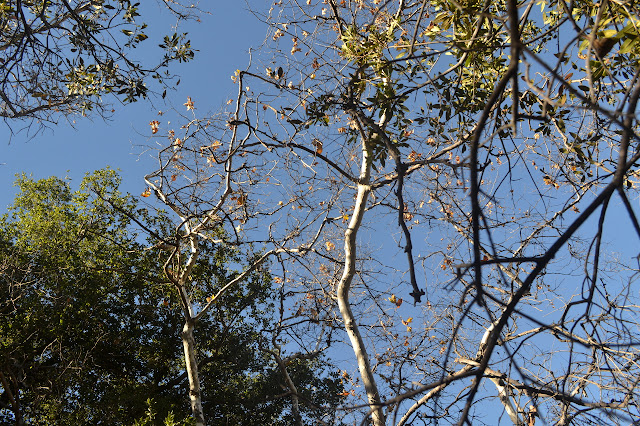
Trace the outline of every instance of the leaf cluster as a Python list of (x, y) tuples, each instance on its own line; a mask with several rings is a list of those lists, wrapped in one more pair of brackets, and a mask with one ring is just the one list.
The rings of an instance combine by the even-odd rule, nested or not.
[[(174, 61), (185, 62), (193, 58), (194, 52), (185, 34), (175, 33), (165, 36), (160, 48), (165, 52), (157, 64), (143, 64), (136, 58), (135, 49), (146, 46), (148, 25), (143, 22), (142, 6), (129, 0), (101, 0), (88, 2), (70, 3), (66, 1), (21, 2), (0, 1), (0, 50), (4, 51), (0, 63), (0, 117), (10, 120), (32, 120), (55, 121), (60, 115), (86, 114), (97, 108), (103, 110), (102, 95), (110, 94), (126, 103), (145, 98), (149, 93), (148, 80), (153, 77), (161, 85), (172, 78), (167, 67)], [(194, 8), (173, 2), (171, 10)], [(179, 18), (187, 18), (187, 14), (178, 13)]]

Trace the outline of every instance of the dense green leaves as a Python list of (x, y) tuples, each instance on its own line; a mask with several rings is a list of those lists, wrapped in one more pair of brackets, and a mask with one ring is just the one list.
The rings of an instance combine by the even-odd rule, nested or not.
[[(109, 169), (87, 176), (78, 191), (72, 191), (68, 181), (52, 178), (35, 181), (22, 175), (17, 181), (20, 192), (0, 225), (0, 375), (0, 421), (37, 424), (138, 425), (188, 423), (189, 411), (180, 332), (183, 320), (173, 288), (163, 275), (161, 249), (146, 244), (146, 236), (171, 238), (171, 224), (162, 212), (152, 213), (130, 196), (118, 193), (119, 177)], [(264, 329), (271, 321), (270, 277), (261, 271), (225, 295), (218, 307), (199, 321), (196, 333), (204, 392), (205, 409), (213, 424), (287, 424), (288, 400), (273, 397), (282, 393), (283, 380), (274, 363), (259, 349), (265, 344)], [(193, 271), (194, 291), (209, 294), (235, 274), (232, 267), (243, 263), (239, 253), (202, 244), (203, 258)], [(296, 367), (296, 380), (302, 388), (326, 389), (327, 394), (314, 394), (323, 403), (337, 404), (342, 387), (336, 378), (322, 377), (320, 361), (308, 361)], [(307, 414), (313, 418), (315, 411), (309, 407)]]

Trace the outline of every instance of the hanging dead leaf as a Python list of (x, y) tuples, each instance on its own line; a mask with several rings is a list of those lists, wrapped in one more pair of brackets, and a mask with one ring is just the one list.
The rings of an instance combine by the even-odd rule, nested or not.
[(397, 308), (401, 306), (403, 302), (403, 299), (401, 298), (397, 298), (394, 293), (388, 299), (391, 303), (395, 304)]
[(246, 194), (242, 193), (235, 197), (237, 205), (244, 205), (246, 202), (247, 197)]
[(559, 184), (549, 176), (547, 175), (546, 174), (543, 178), (544, 183), (547, 185), (555, 187), (557, 189), (559, 188)]
[(157, 133), (159, 128), (160, 122), (156, 120), (152, 120), (154, 121), (150, 121), (149, 125), (151, 126), (152, 133), (155, 134)]
[(406, 221), (410, 221), (412, 220), (414, 216), (408, 211), (408, 207), (405, 203), (404, 207), (403, 218)]
[(414, 318), (410, 317), (408, 318), (406, 319), (408, 320), (403, 320), (401, 321), (403, 325), (407, 326), (409, 324), (414, 320), (412, 319)]
[(191, 98), (192, 97), (188, 96), (187, 101), (187, 102), (182, 105), (186, 106), (187, 110), (195, 110), (194, 103)]
[(317, 154), (321, 154), (323, 151), (323, 145), (321, 141), (316, 138), (314, 138), (312, 142), (313, 145), (315, 149), (315, 153)]

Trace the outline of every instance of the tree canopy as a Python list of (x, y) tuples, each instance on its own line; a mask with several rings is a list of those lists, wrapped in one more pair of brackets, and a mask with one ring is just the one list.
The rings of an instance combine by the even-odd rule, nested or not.
[[(163, 246), (148, 244), (150, 231), (155, 237), (172, 232), (172, 225), (165, 213), (154, 213), (131, 196), (118, 193), (119, 177), (108, 168), (87, 176), (78, 191), (72, 191), (68, 181), (52, 178), (35, 181), (22, 175), (17, 182), (20, 192), (0, 226), (2, 246), (0, 253), (2, 303), (0, 307), (0, 419), (3, 423), (30, 424), (104, 424), (115, 425), (190, 424), (184, 358), (179, 336), (183, 320), (177, 294), (164, 275), (161, 261)], [(290, 405), (282, 388), (287, 386), (276, 361), (264, 348), (270, 348), (268, 329), (273, 327), (273, 291), (271, 277), (264, 271), (250, 275), (243, 284), (226, 293), (221, 307), (200, 318), (196, 332), (201, 377), (206, 387), (203, 408), (211, 424), (291, 424)], [(331, 373), (320, 358), (289, 360), (290, 377), (305, 397), (318, 405), (301, 408), (301, 415), (310, 420), (326, 417), (326, 410), (317, 406), (339, 404), (343, 390), (336, 372)], [(234, 269), (243, 264), (240, 252), (203, 244), (203, 258), (192, 272), (193, 292), (212, 292), (236, 273)]]
[[(64, 1), (0, 1), (0, 114), (10, 126), (19, 121), (56, 122), (60, 117), (76, 114), (88, 114), (94, 110), (102, 111), (105, 106), (103, 98), (108, 95), (123, 102), (133, 102), (148, 95), (151, 77), (159, 83), (157, 90), (161, 90), (172, 77), (168, 69), (172, 62), (184, 62), (193, 58), (194, 51), (186, 34), (173, 31), (163, 36), (162, 40), (151, 40), (147, 34), (151, 31), (165, 31), (159, 28), (148, 27), (141, 4), (126, 0)], [(180, 21), (196, 17), (199, 12), (194, 6), (171, 0), (158, 1)], [(150, 58), (142, 62), (135, 49), (147, 48), (150, 42), (162, 49), (156, 64)]]
[[(638, 265), (640, 136), (637, 109), (640, 94), (640, 8), (631, 1), (497, 0), (277, 0), (264, 10), (252, 9), (267, 31), (264, 42), (231, 77), (238, 94), (220, 111), (204, 115), (197, 93), (187, 98), (183, 110), (164, 111), (150, 123), (149, 146), (157, 152), (157, 168), (148, 172), (140, 199), (161, 203), (167, 212), (157, 214), (118, 194), (105, 172), (88, 180), (89, 191), (78, 200), (56, 179), (34, 197), (21, 198), (2, 229), (7, 300), (2, 312), (20, 314), (3, 326), (3, 415), (32, 415), (12, 408), (41, 398), (48, 413), (70, 413), (80, 406), (115, 416), (123, 395), (102, 399), (114, 389), (154, 399), (132, 417), (142, 425), (173, 413), (177, 421), (185, 420), (189, 402), (193, 423), (328, 424), (534, 424), (630, 425), (640, 418), (640, 378)], [(100, 80), (96, 89), (138, 98), (137, 67), (126, 69), (134, 78), (111, 78), (110, 58), (131, 65), (124, 57), (97, 54), (90, 46), (74, 45), (62, 85), (80, 82), (93, 97), (91, 78)], [(78, 15), (92, 23), (111, 15), (124, 20), (127, 32), (117, 33), (127, 49), (143, 42), (143, 25), (127, 20), (138, 5), (122, 2), (92, 2)], [(23, 2), (29, 13), (4, 1), (10, 31), (25, 21), (49, 31), (50, 20), (35, 3)], [(31, 81), (18, 72), (15, 99), (30, 99), (47, 109), (50, 97), (26, 96)], [(134, 331), (122, 341), (151, 350), (140, 353), (114, 343), (123, 325)], [(133, 381), (108, 369), (136, 369)], [(171, 345), (164, 343), (166, 323), (172, 321)], [(191, 51), (169, 47), (175, 60)], [(48, 385), (20, 369), (29, 365)], [(13, 67), (34, 67), (17, 55)], [(74, 407), (54, 405), (64, 394)], [(172, 355), (157, 361), (157, 349)], [(134, 365), (117, 364), (126, 354)], [(76, 293), (77, 282), (92, 289)], [(183, 341), (180, 357), (174, 343)]]

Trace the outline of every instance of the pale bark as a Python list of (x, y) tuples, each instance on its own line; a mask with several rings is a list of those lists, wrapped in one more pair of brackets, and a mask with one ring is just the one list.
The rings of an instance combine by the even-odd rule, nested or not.
[(518, 410), (514, 405), (509, 394), (508, 387), (504, 386), (502, 380), (502, 379), (491, 377), (489, 379), (494, 383), (498, 391), (498, 397), (511, 421), (517, 426), (522, 426), (523, 424), (520, 419), (518, 415)]
[(409, 408), (398, 423), (397, 426), (403, 426), (406, 424), (417, 409), (422, 406), (428, 401), (436, 395), (437, 395), (448, 385), (442, 384), (433, 389), (425, 395), (417, 402), (413, 406)]
[(371, 165), (371, 159), (365, 142), (363, 140), (363, 156), (360, 177), (358, 185), (356, 202), (351, 219), (345, 232), (345, 267), (337, 291), (338, 304), (344, 323), (345, 328), (348, 335), (356, 357), (359, 370), (368, 399), (371, 410), (371, 417), (375, 426), (381, 426), (385, 424), (385, 418), (379, 394), (364, 343), (350, 306), (349, 295), (351, 283), (356, 271), (356, 238), (365, 210), (367, 201), (371, 188), (369, 184)]
[[(525, 423), (519, 418), (519, 413), (524, 413), (513, 399), (511, 395), (509, 382), (514, 383), (507, 376), (497, 371), (486, 368), (485, 371), (487, 378), (494, 383), (498, 391), (498, 397), (511, 421), (516, 426), (524, 426)], [(471, 366), (478, 367), (481, 365), (478, 361), (462, 358), (459, 358), (455, 361)], [(490, 334), (492, 327), (490, 327), (485, 334), (484, 342), (486, 337)]]
[(267, 350), (263, 350), (273, 356), (276, 361), (283, 376), (285, 380), (286, 385), (289, 389), (291, 397), (292, 406), (291, 407), (292, 414), (296, 426), (302, 426), (302, 418), (300, 412), (299, 405), (298, 390), (290, 376), (286, 366), (287, 361), (282, 359), (279, 354), (281, 349), (278, 345), (276, 351)]
[(193, 332), (195, 323), (191, 320), (186, 320), (181, 336), (183, 344), (186, 368), (189, 381), (189, 397), (193, 416), (197, 426), (204, 426), (205, 422), (202, 408), (201, 397), (200, 384), (196, 354), (196, 346)]

